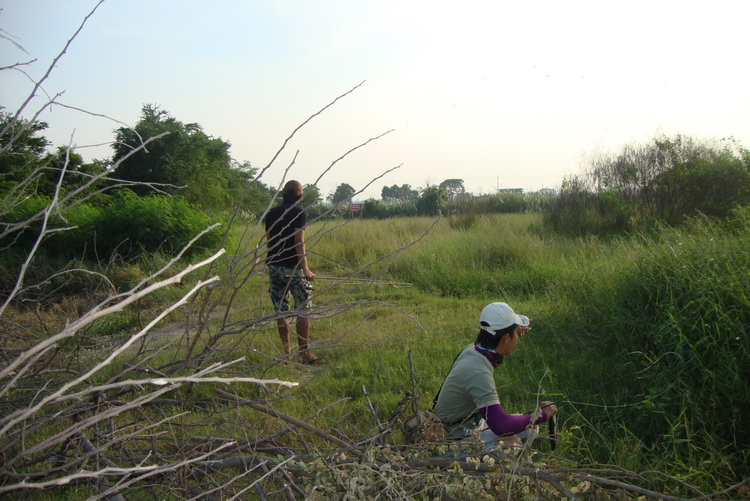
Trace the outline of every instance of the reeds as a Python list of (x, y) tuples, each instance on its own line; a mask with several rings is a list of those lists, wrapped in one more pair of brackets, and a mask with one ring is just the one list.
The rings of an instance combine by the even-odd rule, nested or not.
[[(432, 392), (443, 375), (452, 354), (476, 335), (474, 314), (486, 301), (505, 300), (536, 320), (525, 351), (515, 358), (515, 367), (506, 375), (511, 409), (519, 412), (534, 403), (527, 390), (548, 366), (552, 374), (545, 384), (546, 391), (566, 395), (615, 380), (612, 384), (561, 404), (571, 435), (568, 452), (581, 454), (581, 460), (609, 462), (632, 468), (645, 464), (673, 473), (698, 472), (716, 480), (747, 476), (750, 459), (750, 370), (750, 226), (740, 210), (727, 224), (700, 217), (679, 229), (665, 227), (645, 233), (613, 239), (569, 238), (539, 233), (539, 215), (483, 216), (468, 227), (441, 223), (423, 241), (400, 256), (387, 272), (392, 279), (416, 284), (419, 290), (411, 296), (420, 319), (428, 318), (427, 346), (415, 341), (421, 352), (439, 353), (446, 361), (424, 354), (426, 366), (417, 365)], [(392, 247), (408, 233), (400, 224), (414, 227), (418, 220), (356, 221), (348, 228), (351, 235), (374, 235), (374, 246)], [(381, 366), (403, 363), (403, 349), (383, 347), (378, 354)], [(359, 263), (371, 249), (357, 245), (348, 248), (347, 263)], [(462, 318), (439, 313), (439, 309), (457, 309), (455, 297), (466, 303)], [(382, 381), (378, 393), (399, 393), (398, 381)], [(325, 238), (315, 250), (326, 256), (329, 252)], [(370, 359), (371, 355), (353, 350), (352, 358)], [(374, 338), (385, 338), (394, 333), (375, 330)]]

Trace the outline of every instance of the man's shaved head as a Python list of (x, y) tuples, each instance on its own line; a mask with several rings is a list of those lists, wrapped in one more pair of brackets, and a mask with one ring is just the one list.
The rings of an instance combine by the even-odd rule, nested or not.
[(303, 190), (302, 184), (296, 180), (289, 180), (285, 185), (282, 193), (282, 197), (285, 202), (293, 202), (297, 201), (302, 194)]

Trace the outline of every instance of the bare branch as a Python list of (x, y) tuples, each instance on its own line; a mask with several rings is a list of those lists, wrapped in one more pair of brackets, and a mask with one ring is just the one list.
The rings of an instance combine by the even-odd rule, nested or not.
[[(101, 310), (92, 310), (58, 334), (42, 342), (17, 359), (0, 373), (0, 377), (4, 377), (29, 357), (38, 351), (54, 344), (60, 340), (73, 335), (80, 328), (100, 317), (122, 309), (129, 304), (153, 291), (171, 284), (179, 283), (186, 274), (214, 260), (224, 253), (223, 249), (199, 264), (189, 266), (184, 270), (173, 277), (161, 281), (131, 295), (121, 302)], [(48, 403), (63, 394), (70, 388), (79, 384), (108, 364), (117, 356), (124, 351), (169, 313), (184, 303), (193, 294), (205, 285), (214, 281), (213, 279), (205, 282), (200, 282), (180, 300), (165, 310), (149, 323), (147, 327), (132, 337), (106, 359), (78, 378), (67, 383), (32, 407), (18, 411), (0, 420), (0, 423), (5, 423), (0, 431), (0, 435), (7, 432), (8, 428), (16, 424), (36, 412)], [(5, 393), (10, 387), (6, 386), (0, 394)]]
[(314, 427), (304, 422), (283, 414), (271, 408), (264, 406), (252, 401), (248, 400), (217, 390), (217, 393), (224, 398), (242, 405), (245, 405), (291, 423), (299, 427), (306, 429), (339, 446), (359, 457), (363, 457), (363, 453), (351, 445), (335, 437), (324, 431)]
[(295, 136), (298, 131), (308, 124), (308, 123), (334, 105), (340, 100), (352, 93), (366, 82), (364, 81), (355, 86), (351, 89), (335, 98), (334, 100), (309, 117), (294, 129), (294, 131), (287, 138), (268, 164), (257, 174), (256, 179), (260, 179), (265, 173), (274, 164), (276, 160), (286, 147), (290, 140)]

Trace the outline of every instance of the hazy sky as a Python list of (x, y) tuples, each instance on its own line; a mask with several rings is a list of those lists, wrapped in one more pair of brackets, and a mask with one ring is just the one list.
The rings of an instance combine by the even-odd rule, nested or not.
[[(416, 188), (454, 178), (463, 179), (468, 192), (490, 193), (499, 188), (557, 188), (566, 175), (580, 173), (590, 155), (616, 152), (627, 143), (645, 143), (658, 134), (714, 138), (732, 136), (750, 148), (750, 71), (746, 62), (750, 41), (750, 0), (540, 1), (277, 0), (107, 0), (98, 8), (43, 86), (48, 95), (64, 92), (59, 102), (134, 125), (144, 103), (156, 103), (180, 121), (199, 123), (207, 134), (230, 141), (234, 159), (265, 167), (287, 136), (302, 122), (338, 96), (364, 81), (362, 86), (304, 127), (263, 181), (275, 186), (296, 150), (300, 152), (289, 176), (311, 184), (329, 164), (353, 147), (390, 129), (394, 131), (336, 164), (319, 185), (325, 196), (343, 181), (358, 189), (389, 168), (402, 165), (362, 195), (379, 198), (382, 185), (409, 184)], [(0, 71), (0, 105), (15, 111), (97, 1), (93, 0), (0, 0), (0, 29), (26, 52), (7, 40), (0, 40), (0, 66), (37, 59), (21, 71)], [(72, 143), (82, 146), (112, 142), (117, 122), (56, 107), (39, 117), (51, 125), (45, 134), (56, 146)], [(87, 159), (110, 157), (109, 146), (79, 150)], [(25, 112), (27, 119), (44, 103), (36, 99)]]

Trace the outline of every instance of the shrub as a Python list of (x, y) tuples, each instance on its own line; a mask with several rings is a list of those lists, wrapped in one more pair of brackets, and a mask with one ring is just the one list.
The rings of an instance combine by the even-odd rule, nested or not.
[(414, 217), (418, 215), (418, 211), (415, 202), (411, 201), (392, 203), (394, 202), (386, 203), (373, 199), (369, 199), (364, 202), (362, 214), (362, 218), (378, 219), (382, 219), (398, 217)]
[(646, 227), (658, 222), (679, 225), (689, 218), (701, 214), (723, 218), (728, 217), (732, 209), (750, 202), (750, 153), (740, 145), (705, 141), (701, 142), (680, 136), (673, 138), (658, 137), (645, 146), (626, 146), (618, 156), (594, 159), (586, 174), (566, 179), (559, 197), (544, 204), (545, 224), (558, 231), (575, 235), (630, 231), (635, 227)]
[[(48, 228), (61, 230), (49, 235), (39, 251), (58, 260), (82, 257), (109, 260), (115, 251), (123, 257), (133, 257), (143, 251), (152, 252), (161, 249), (169, 253), (177, 251), (183, 247), (194, 237), (212, 223), (205, 213), (191, 206), (183, 198), (159, 196), (140, 197), (126, 190), (111, 198), (107, 206), (100, 207), (89, 204), (80, 204), (66, 210), (51, 213), (47, 224)], [(22, 222), (45, 209), (51, 201), (47, 196), (33, 196), (19, 204), (2, 217), (2, 223), (11, 224)], [(42, 223), (41, 219), (31, 224), (16, 236), (12, 247), (14, 252), (20, 255), (28, 252), (39, 234)], [(217, 247), (220, 237), (220, 230), (215, 230), (200, 239), (192, 251)]]
[(601, 307), (602, 316), (616, 319), (619, 326), (613, 337), (627, 351), (638, 350), (655, 360), (659, 358), (658, 369), (644, 375), (634, 389), (646, 397), (640, 406), (625, 414), (625, 421), (631, 430), (638, 430), (639, 439), (647, 446), (669, 447), (679, 457), (722, 451), (738, 470), (746, 469), (750, 447), (750, 397), (746, 390), (750, 385), (747, 368), (750, 363), (750, 284), (745, 273), (750, 265), (750, 225), (738, 215), (731, 224), (732, 232), (727, 232), (710, 219), (702, 217), (690, 220), (683, 228), (661, 228), (657, 242), (646, 236), (643, 252), (627, 275), (613, 287), (609, 312)]
[(565, 181), (558, 197), (546, 199), (543, 205), (544, 211), (544, 225), (559, 233), (574, 236), (597, 235), (605, 235), (613, 233), (621, 233), (631, 229), (630, 223), (633, 209), (629, 204), (616, 193), (611, 191), (593, 192), (581, 180), (574, 179)]
[(66, 211), (63, 215), (56, 218), (56, 225), (70, 229), (53, 234), (45, 246), (45, 252), (58, 256), (67, 257), (75, 257), (88, 254), (93, 247), (93, 242), (92, 238), (98, 221), (102, 213), (102, 209), (89, 204), (80, 204)]
[(424, 216), (437, 216), (443, 211), (448, 198), (446, 189), (443, 187), (430, 186), (425, 189), (416, 202), (416, 206), (418, 214)]
[[(101, 209), (90, 204), (84, 203), (56, 212), (51, 213), (47, 222), (47, 228), (51, 230), (60, 230), (50, 234), (45, 241), (41, 251), (57, 258), (71, 258), (85, 253), (86, 246), (91, 244), (91, 237), (95, 224), (101, 213)], [(44, 211), (52, 200), (46, 196), (34, 195), (21, 202), (2, 216), (2, 223), (9, 224), (21, 223)], [(40, 218), (18, 233), (12, 246), (14, 252), (22, 254), (28, 253), (36, 240), (42, 228), (43, 220)]]
[[(109, 257), (116, 251), (120, 256), (131, 257), (140, 253), (161, 250), (170, 253), (178, 251), (199, 233), (209, 226), (211, 222), (205, 213), (191, 206), (183, 199), (179, 197), (152, 196), (140, 197), (126, 190), (110, 205), (104, 209), (96, 225), (96, 248), (99, 255)], [(190, 252), (215, 248), (220, 240), (220, 231), (214, 230), (201, 238)]]
[(462, 215), (451, 216), (448, 218), (448, 222), (451, 229), (461, 231), (467, 230), (473, 228), (477, 224), (478, 218), (477, 213), (467, 213)]
[(655, 217), (672, 225), (680, 224), (687, 217), (699, 213), (720, 218), (726, 218), (734, 207), (750, 203), (750, 165), (745, 164), (742, 160), (733, 156), (729, 150), (715, 150), (707, 149), (679, 162), (671, 169), (655, 178), (649, 187), (653, 192)]
[[(26, 221), (44, 210), (50, 202), (49, 196), (34, 195), (27, 198), (0, 215), (0, 224), (4, 227), (8, 227)], [(6, 238), (15, 240), (13, 245), (18, 252), (25, 253), (29, 250), (39, 234), (41, 226), (41, 221), (37, 221), (24, 229)], [(4, 246), (10, 243), (3, 242)]]

